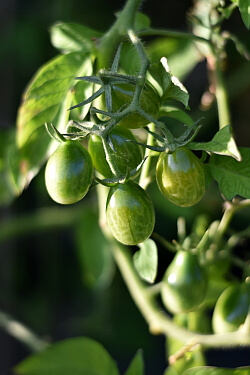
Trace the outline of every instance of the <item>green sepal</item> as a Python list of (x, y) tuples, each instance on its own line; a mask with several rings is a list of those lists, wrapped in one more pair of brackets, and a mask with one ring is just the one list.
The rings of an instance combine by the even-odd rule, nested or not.
[(52, 123), (49, 124), (45, 123), (45, 126), (46, 130), (52, 139), (56, 140), (58, 142), (65, 142), (66, 140), (66, 139), (56, 128)]

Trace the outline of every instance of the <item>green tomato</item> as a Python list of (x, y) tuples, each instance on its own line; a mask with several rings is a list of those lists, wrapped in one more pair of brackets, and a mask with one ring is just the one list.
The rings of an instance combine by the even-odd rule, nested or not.
[(201, 303), (204, 299), (207, 287), (207, 279), (205, 271), (200, 265), (196, 255), (188, 251), (179, 250), (164, 274), (161, 293), (163, 302), (165, 306), (171, 313), (175, 314), (183, 312), (187, 312), (195, 310)]
[(175, 150), (172, 154), (162, 153), (159, 157), (156, 168), (156, 177), (159, 188), (163, 195), (170, 201), (178, 206), (189, 207), (200, 201), (205, 192), (205, 175), (203, 166), (199, 159), (188, 149), (183, 147), (182, 147)]
[[(128, 85), (119, 85), (113, 86), (112, 91), (112, 112), (118, 112), (124, 110), (131, 103), (134, 94), (135, 86), (127, 84)], [(140, 105), (142, 109), (154, 118), (158, 118), (157, 117), (159, 110), (160, 102), (160, 98), (156, 91), (151, 85), (147, 84), (143, 89), (140, 98)], [(149, 122), (146, 118), (141, 115), (137, 113), (133, 113), (128, 115), (121, 120), (118, 125), (126, 128), (133, 129), (143, 127), (149, 124)], [(105, 103), (105, 99), (104, 95), (97, 101), (95, 105), (98, 109), (107, 110)]]
[(82, 199), (88, 191), (92, 181), (93, 169), (93, 164), (90, 156), (87, 150), (77, 141), (73, 141), (69, 140), (62, 143), (59, 146), (49, 159), (46, 166), (45, 173), (45, 181), (47, 190), (52, 199), (56, 202), (62, 204), (72, 204)]
[[(135, 169), (141, 162), (143, 156), (141, 147), (137, 144), (132, 141), (136, 141), (136, 140), (132, 132), (128, 129), (120, 127), (115, 127), (110, 134), (110, 138), (115, 150), (112, 154), (113, 159), (121, 174), (126, 174), (128, 168), (131, 170)], [(88, 149), (94, 164), (95, 169), (99, 172), (106, 178), (112, 178), (113, 176), (112, 172), (106, 159), (102, 141), (100, 137), (95, 135), (91, 135), (89, 140)]]
[(113, 236), (120, 242), (127, 245), (135, 245), (142, 242), (150, 236), (153, 230), (155, 222), (155, 215), (153, 203), (144, 189), (131, 180), (124, 184), (118, 184), (110, 189), (107, 201), (106, 214), (107, 222)]
[(224, 290), (218, 299), (215, 306), (212, 318), (212, 326), (215, 333), (223, 333), (236, 331), (245, 320), (249, 311), (250, 307), (250, 285), (246, 283), (241, 284), (233, 285)]

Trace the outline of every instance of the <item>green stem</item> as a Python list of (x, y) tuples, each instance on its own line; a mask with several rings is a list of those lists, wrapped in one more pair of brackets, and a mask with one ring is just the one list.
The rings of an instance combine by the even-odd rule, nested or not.
[(190, 40), (196, 42), (201, 42), (206, 44), (210, 44), (210, 40), (190, 33), (176, 31), (165, 29), (146, 28), (148, 29), (146, 29), (138, 32), (138, 36), (157, 36), (170, 37), (178, 39), (183, 39)]
[(106, 137), (103, 137), (102, 140), (103, 146), (105, 153), (106, 161), (107, 161), (110, 168), (115, 178), (116, 177), (120, 177), (121, 175), (121, 173), (118, 168), (114, 160), (111, 149), (106, 139)]
[(224, 214), (216, 231), (213, 241), (214, 244), (216, 249), (219, 249), (222, 241), (223, 237), (228, 229), (231, 222), (235, 214), (235, 213), (244, 208), (250, 206), (250, 199), (246, 199), (239, 202), (232, 202), (234, 203), (228, 202), (226, 204), (226, 208)]
[(116, 21), (113, 25), (103, 37), (101, 38), (97, 47), (98, 51), (98, 69), (105, 67), (109, 67), (114, 54), (118, 46), (127, 35), (128, 29), (133, 29), (136, 13), (138, 9), (141, 4), (142, 0), (128, 0)]
[(27, 214), (16, 217), (2, 223), (0, 233), (0, 243), (3, 243), (4, 241), (31, 233), (52, 230), (59, 228), (67, 227), (72, 225), (78, 220), (82, 213), (82, 206), (78, 205), (77, 207), (73, 208), (63, 208), (59, 207), (43, 208), (32, 213)]
[(217, 102), (218, 111), (219, 123), (219, 127), (220, 129), (227, 125), (231, 125), (231, 118), (230, 114), (228, 96), (226, 87), (221, 67), (221, 63), (220, 59), (216, 56), (215, 69), (215, 80), (216, 78), (215, 86), (216, 84), (215, 90), (215, 94)]
[(13, 337), (20, 341), (21, 342), (33, 352), (39, 351), (45, 349), (47, 345), (48, 347), (48, 342), (45, 341), (36, 336), (32, 331), (21, 323), (13, 319), (12, 317), (5, 313), (0, 311), (0, 327)]

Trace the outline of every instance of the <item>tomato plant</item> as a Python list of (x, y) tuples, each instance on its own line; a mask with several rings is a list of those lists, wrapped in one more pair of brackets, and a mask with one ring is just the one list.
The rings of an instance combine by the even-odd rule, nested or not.
[(202, 164), (196, 156), (188, 148), (177, 148), (172, 154), (162, 153), (159, 157), (156, 168), (156, 176), (158, 185), (164, 196), (174, 204), (184, 207), (188, 207), (197, 203), (203, 196), (205, 192), (205, 176)]
[[(235, 364), (236, 369), (220, 369), (208, 366), (216, 364), (207, 354), (210, 349), (250, 347), (249, 308), (249, 269), (250, 147), (244, 125), (249, 117), (248, 90), (250, 86), (248, 35), (241, 36), (242, 22), (250, 29), (249, 1), (197, 0), (189, 11), (189, 26), (180, 30), (169, 29), (169, 13), (164, 11), (164, 7), (178, 6), (173, 2), (161, 2), (160, 9), (167, 27), (152, 27), (149, 17), (140, 12), (142, 0), (128, 0), (108, 31), (100, 32), (74, 22), (59, 22), (50, 27), (51, 42), (59, 53), (37, 71), (25, 90), (18, 112), (16, 131), (0, 131), (0, 202), (5, 206), (15, 204), (15, 198), (20, 196), (18, 206), (2, 212), (4, 220), (0, 229), (0, 243), (19, 244), (17, 236), (24, 236), (17, 251), (2, 250), (0, 280), (3, 284), (1, 296), (0, 328), (36, 353), (23, 360), (11, 371), (0, 368), (0, 373), (44, 375), (52, 370), (57, 374), (91, 373), (101, 375), (119, 375), (120, 369), (96, 339), (117, 352), (129, 350), (122, 359), (131, 354), (131, 343), (146, 350), (146, 364), (152, 360), (151, 369), (144, 369), (142, 351), (138, 351), (124, 375), (151, 373), (169, 375), (213, 374), (246, 375), (242, 360)], [(29, 57), (38, 55), (27, 51), (41, 45), (40, 40), (34, 43), (35, 34), (26, 29), (11, 41), (18, 41), (17, 50)], [(94, 16), (87, 19), (99, 28), (103, 13), (94, 5)], [(87, 17), (92, 2), (83, 12), (77, 7), (77, 17)], [(32, 330), (17, 321), (18, 316), (31, 324)], [(8, 266), (15, 259), (14, 272), (7, 275)], [(30, 64), (21, 62), (13, 74)], [(46, 162), (44, 183), (39, 174)], [(150, 334), (165, 337), (154, 343)], [(119, 283), (125, 281), (129, 294)], [(231, 21), (233, 12), (241, 16)], [(54, 342), (57, 337), (67, 338), (59, 342)], [(8, 43), (3, 55), (11, 50)], [(4, 309), (13, 311), (13, 318)], [(112, 3), (102, 3), (106, 9)], [(55, 140), (60, 142), (55, 152)], [(88, 337), (78, 337), (83, 331)], [(29, 185), (37, 174), (36, 182)], [(9, 84), (20, 80), (10, 79)], [(163, 351), (157, 345), (167, 347)], [(40, 337), (32, 331), (41, 332)]]
[(54, 201), (61, 204), (70, 204), (75, 203), (82, 199), (87, 193), (92, 182), (93, 170), (93, 166), (91, 158), (86, 149), (77, 141), (67, 141), (60, 144), (56, 150), (48, 160), (45, 171), (45, 183), (49, 194)]
[(175, 314), (195, 310), (202, 302), (205, 296), (207, 285), (207, 279), (205, 271), (200, 265), (197, 256), (188, 251), (179, 250), (166, 271), (163, 279), (161, 295), (165, 305), (169, 311)]
[[(112, 143), (113, 151), (112, 157), (118, 168), (121, 173), (125, 175), (128, 170), (133, 170), (141, 163), (142, 159), (142, 151), (140, 146), (136, 143), (136, 140), (132, 132), (128, 129), (120, 127), (117, 127), (113, 130), (112, 130), (109, 136)], [(103, 147), (102, 139), (96, 135), (92, 135), (89, 140), (88, 147), (89, 152), (93, 161), (94, 166), (98, 172), (99, 172), (105, 177), (110, 179), (113, 175), (108, 163), (106, 160), (105, 151)]]
[(153, 230), (155, 221), (155, 216), (153, 204), (145, 191), (137, 184), (132, 181), (130, 181), (124, 184), (119, 184), (111, 188), (108, 197), (106, 210), (107, 222), (114, 237), (121, 243), (129, 245), (135, 245), (142, 242), (150, 236)]

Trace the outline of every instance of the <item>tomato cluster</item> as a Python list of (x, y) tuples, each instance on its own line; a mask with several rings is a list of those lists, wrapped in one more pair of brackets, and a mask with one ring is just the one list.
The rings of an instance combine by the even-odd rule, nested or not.
[[(143, 159), (142, 148), (135, 135), (130, 129), (144, 127), (148, 120), (138, 113), (133, 113), (126, 116), (112, 128), (108, 134), (104, 131), (103, 122), (98, 131), (89, 132), (88, 149), (83, 146), (80, 140), (68, 140), (62, 136), (62, 141), (56, 150), (49, 159), (45, 171), (45, 182), (49, 194), (54, 201), (61, 204), (71, 204), (79, 201), (86, 195), (95, 180), (109, 187), (106, 204), (106, 221), (111, 233), (116, 240), (123, 244), (132, 246), (142, 243), (152, 234), (155, 223), (155, 213), (153, 204), (148, 194), (138, 183), (138, 176)], [(161, 285), (161, 295), (163, 304), (169, 312), (176, 316), (184, 315), (199, 311), (204, 312), (204, 307), (209, 299), (211, 304), (211, 274), (214, 278), (213, 265), (205, 270), (205, 266), (201, 264), (198, 252), (193, 249), (182, 250), (179, 245), (172, 261), (165, 271)], [(206, 190), (205, 172), (203, 164), (189, 148), (180, 145), (170, 152), (163, 141), (162, 151), (156, 163), (155, 176), (160, 191), (170, 202), (182, 207), (188, 207), (192, 206), (201, 200)], [(250, 300), (250, 287), (248, 283), (243, 283), (224, 288), (213, 299), (213, 306), (212, 327), (215, 333), (219, 333), (236, 331), (244, 323), (249, 312)], [(129, 105), (133, 97), (133, 90), (129, 92), (129, 88), (123, 85), (123, 89), (116, 88), (113, 94), (114, 99), (112, 111), (120, 112)], [(159, 99), (149, 86), (142, 90), (141, 107), (152, 116), (157, 116)], [(103, 181), (94, 175), (96, 170), (104, 177)], [(229, 265), (225, 261), (223, 267), (219, 266), (219, 272)], [(162, 137), (156, 137), (160, 144)]]

